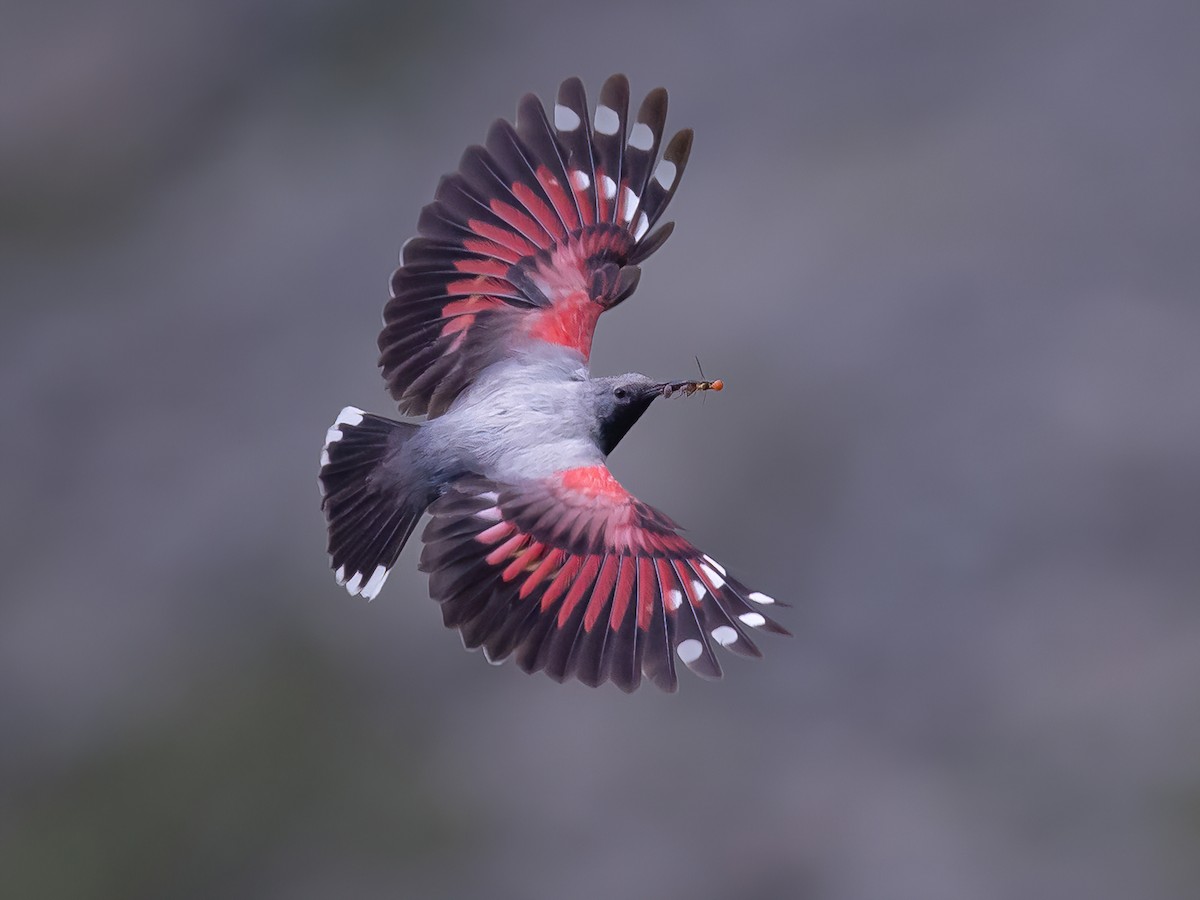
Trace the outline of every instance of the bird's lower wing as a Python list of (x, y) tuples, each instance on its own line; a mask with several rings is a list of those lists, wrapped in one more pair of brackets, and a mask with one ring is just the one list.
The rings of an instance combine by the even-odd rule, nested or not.
[(671, 520), (626, 492), (603, 465), (567, 470), (549, 478), (517, 484), (500, 484), (473, 476), (458, 481), (429, 510), (433, 517), (423, 534), (422, 570), (430, 573), (430, 593), (442, 606), (446, 626), (459, 629), (468, 649), (483, 648), (488, 658), (497, 662), (513, 656), (525, 672), (544, 671), (559, 682), (573, 677), (594, 686), (610, 679), (624, 691), (634, 691), (644, 675), (667, 692), (676, 689), (675, 656), (703, 677), (721, 677), (721, 668), (711, 644), (715, 643), (746, 656), (761, 656), (748, 634), (756, 630), (788, 634), (763, 611), (776, 601), (737, 582), (714, 560), (685, 540)]
[(402, 413), (440, 415), (482, 369), (529, 344), (561, 345), (587, 361), (597, 317), (633, 292), (640, 272), (637, 265), (669, 237), (670, 225), (651, 231), (673, 195), (691, 148), (691, 131), (677, 133), (658, 160), (667, 107), (666, 92), (659, 88), (648, 95), (627, 132), (629, 87), (623, 75), (606, 81), (593, 120), (580, 81), (572, 78), (561, 85), (551, 124), (538, 98), (529, 94), (520, 102), (515, 126), (501, 119), (492, 126), (484, 145), (468, 148), (457, 172), (443, 178), (419, 222), (419, 235), (405, 244), (401, 267), (395, 272), (379, 341), (383, 374)]

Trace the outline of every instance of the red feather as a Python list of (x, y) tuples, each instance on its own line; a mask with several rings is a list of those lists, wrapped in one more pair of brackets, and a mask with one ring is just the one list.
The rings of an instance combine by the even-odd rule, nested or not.
[[(492, 654), (516, 654), (521, 664), (533, 671), (555, 658), (554, 669), (562, 678), (573, 672), (589, 683), (608, 677), (629, 691), (640, 681), (640, 669), (668, 690), (674, 685), (674, 664), (669, 655), (683, 642), (690, 642), (679, 658), (702, 675), (720, 674), (709, 640), (745, 655), (759, 655), (748, 635), (749, 629), (787, 633), (763, 613), (760, 598), (714, 567), (678, 531), (668, 518), (629, 494), (602, 464), (564, 470), (547, 478), (507, 486), (468, 476), (430, 508), (434, 518), (426, 532), (422, 568), (435, 574), (430, 583), (452, 586), (454, 594), (434, 597), (444, 603), (447, 621), (466, 630)], [(456, 596), (490, 597), (488, 583), (497, 597), (509, 597), (506, 613), (479, 625), (475, 620), (493, 606), (461, 609)], [(626, 625), (644, 637), (620, 638)], [(557, 641), (551, 653), (543, 652), (543, 642)], [(580, 628), (577, 635), (558, 634), (567, 627)], [(612, 634), (587, 639), (600, 627)]]
[[(651, 93), (639, 114), (639, 123), (652, 131), (651, 149), (625, 144), (627, 108), (622, 104), (618, 134), (593, 134), (582, 86), (573, 78), (560, 89), (560, 103), (569, 104), (574, 129), (553, 129), (535, 100), (523, 101), (519, 117), (520, 131), (501, 121), (490, 130), (486, 147), (473, 147), (463, 156), (460, 171), (441, 180), (433, 203), (422, 212), (419, 239), (406, 246), (403, 264), (393, 277), (394, 292), (384, 311), (385, 327), (379, 337), (380, 363), (392, 394), (405, 414), (439, 416), (487, 367), (505, 358), (519, 341), (544, 342), (567, 348), (587, 363), (599, 314), (618, 300), (621, 281), (610, 273), (639, 262), (662, 243), (666, 229), (647, 235), (648, 228), (667, 206), (690, 148), (690, 132), (681, 132), (663, 154), (676, 169), (668, 190), (649, 180), (665, 121), (666, 99), (661, 89)], [(646, 220), (635, 223), (625, 210), (626, 188), (638, 197)], [(627, 100), (628, 84), (616, 75), (603, 90)], [(619, 174), (615, 196), (607, 196), (605, 169)], [(469, 285), (462, 275), (478, 276), (478, 285)], [(447, 298), (441, 306), (427, 302), (439, 296)], [(465, 307), (459, 297), (465, 292), (472, 298)]]

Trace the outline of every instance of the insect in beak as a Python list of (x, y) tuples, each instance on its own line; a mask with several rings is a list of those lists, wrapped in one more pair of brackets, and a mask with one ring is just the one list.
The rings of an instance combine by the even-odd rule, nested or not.
[(709, 381), (684, 381), (662, 384), (662, 396), (667, 399), (679, 392), (688, 397), (699, 391), (723, 391), (724, 384), (721, 379)]
[(677, 392), (681, 392), (685, 396), (690, 396), (699, 391), (721, 391), (724, 386), (723, 380), (707, 380), (697, 355), (695, 357), (701, 380), (697, 381), (685, 381), (662, 384), (662, 396), (668, 398)]

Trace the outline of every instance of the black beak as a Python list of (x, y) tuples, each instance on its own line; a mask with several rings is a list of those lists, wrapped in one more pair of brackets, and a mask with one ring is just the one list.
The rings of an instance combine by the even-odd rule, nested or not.
[(685, 396), (689, 396), (699, 391), (721, 391), (725, 385), (721, 379), (710, 381), (682, 381), (665, 383), (658, 385), (659, 395), (665, 398), (669, 398), (677, 393), (681, 393)]

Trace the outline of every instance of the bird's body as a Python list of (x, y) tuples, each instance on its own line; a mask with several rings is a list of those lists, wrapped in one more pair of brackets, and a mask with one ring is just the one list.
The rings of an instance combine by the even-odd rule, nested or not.
[(532, 94), (521, 100), (516, 127), (497, 121), (485, 146), (468, 148), (457, 174), (444, 178), (395, 274), (380, 341), (381, 367), (402, 412), (428, 417), (421, 423), (396, 422), (347, 406), (327, 434), (320, 476), (336, 578), (352, 593), (374, 598), (423, 513), (430, 512), (421, 561), (447, 625), (459, 629), (468, 648), (481, 647), (494, 662), (513, 655), (522, 668), (595, 685), (609, 679), (629, 691), (646, 675), (667, 691), (676, 688), (674, 656), (702, 675), (721, 675), (710, 641), (745, 655), (758, 656), (748, 630), (787, 632), (760, 611), (775, 600), (743, 587), (719, 564), (683, 539), (672, 521), (626, 492), (606, 468), (608, 455), (656, 397), (721, 388), (721, 382), (659, 382), (640, 374), (591, 378), (587, 365), (597, 318), (634, 292), (641, 262), (666, 240), (672, 225), (650, 230), (672, 196), (690, 150), (691, 132), (680, 132), (657, 158), (667, 104), (661, 88), (647, 96), (632, 128), (627, 128), (628, 83), (618, 75), (606, 82), (593, 121), (577, 78), (564, 82), (554, 109), (554, 128)]
[(422, 431), (428, 433), (428, 444), (436, 446), (438, 458), (454, 457), (464, 471), (473, 472), (502, 482), (549, 475), (568, 467), (602, 464), (604, 457), (598, 448), (593, 387), (586, 370), (559, 348), (549, 348), (540, 358), (509, 360), (490, 366), (470, 388), (464, 392), (444, 415), (430, 421)]

